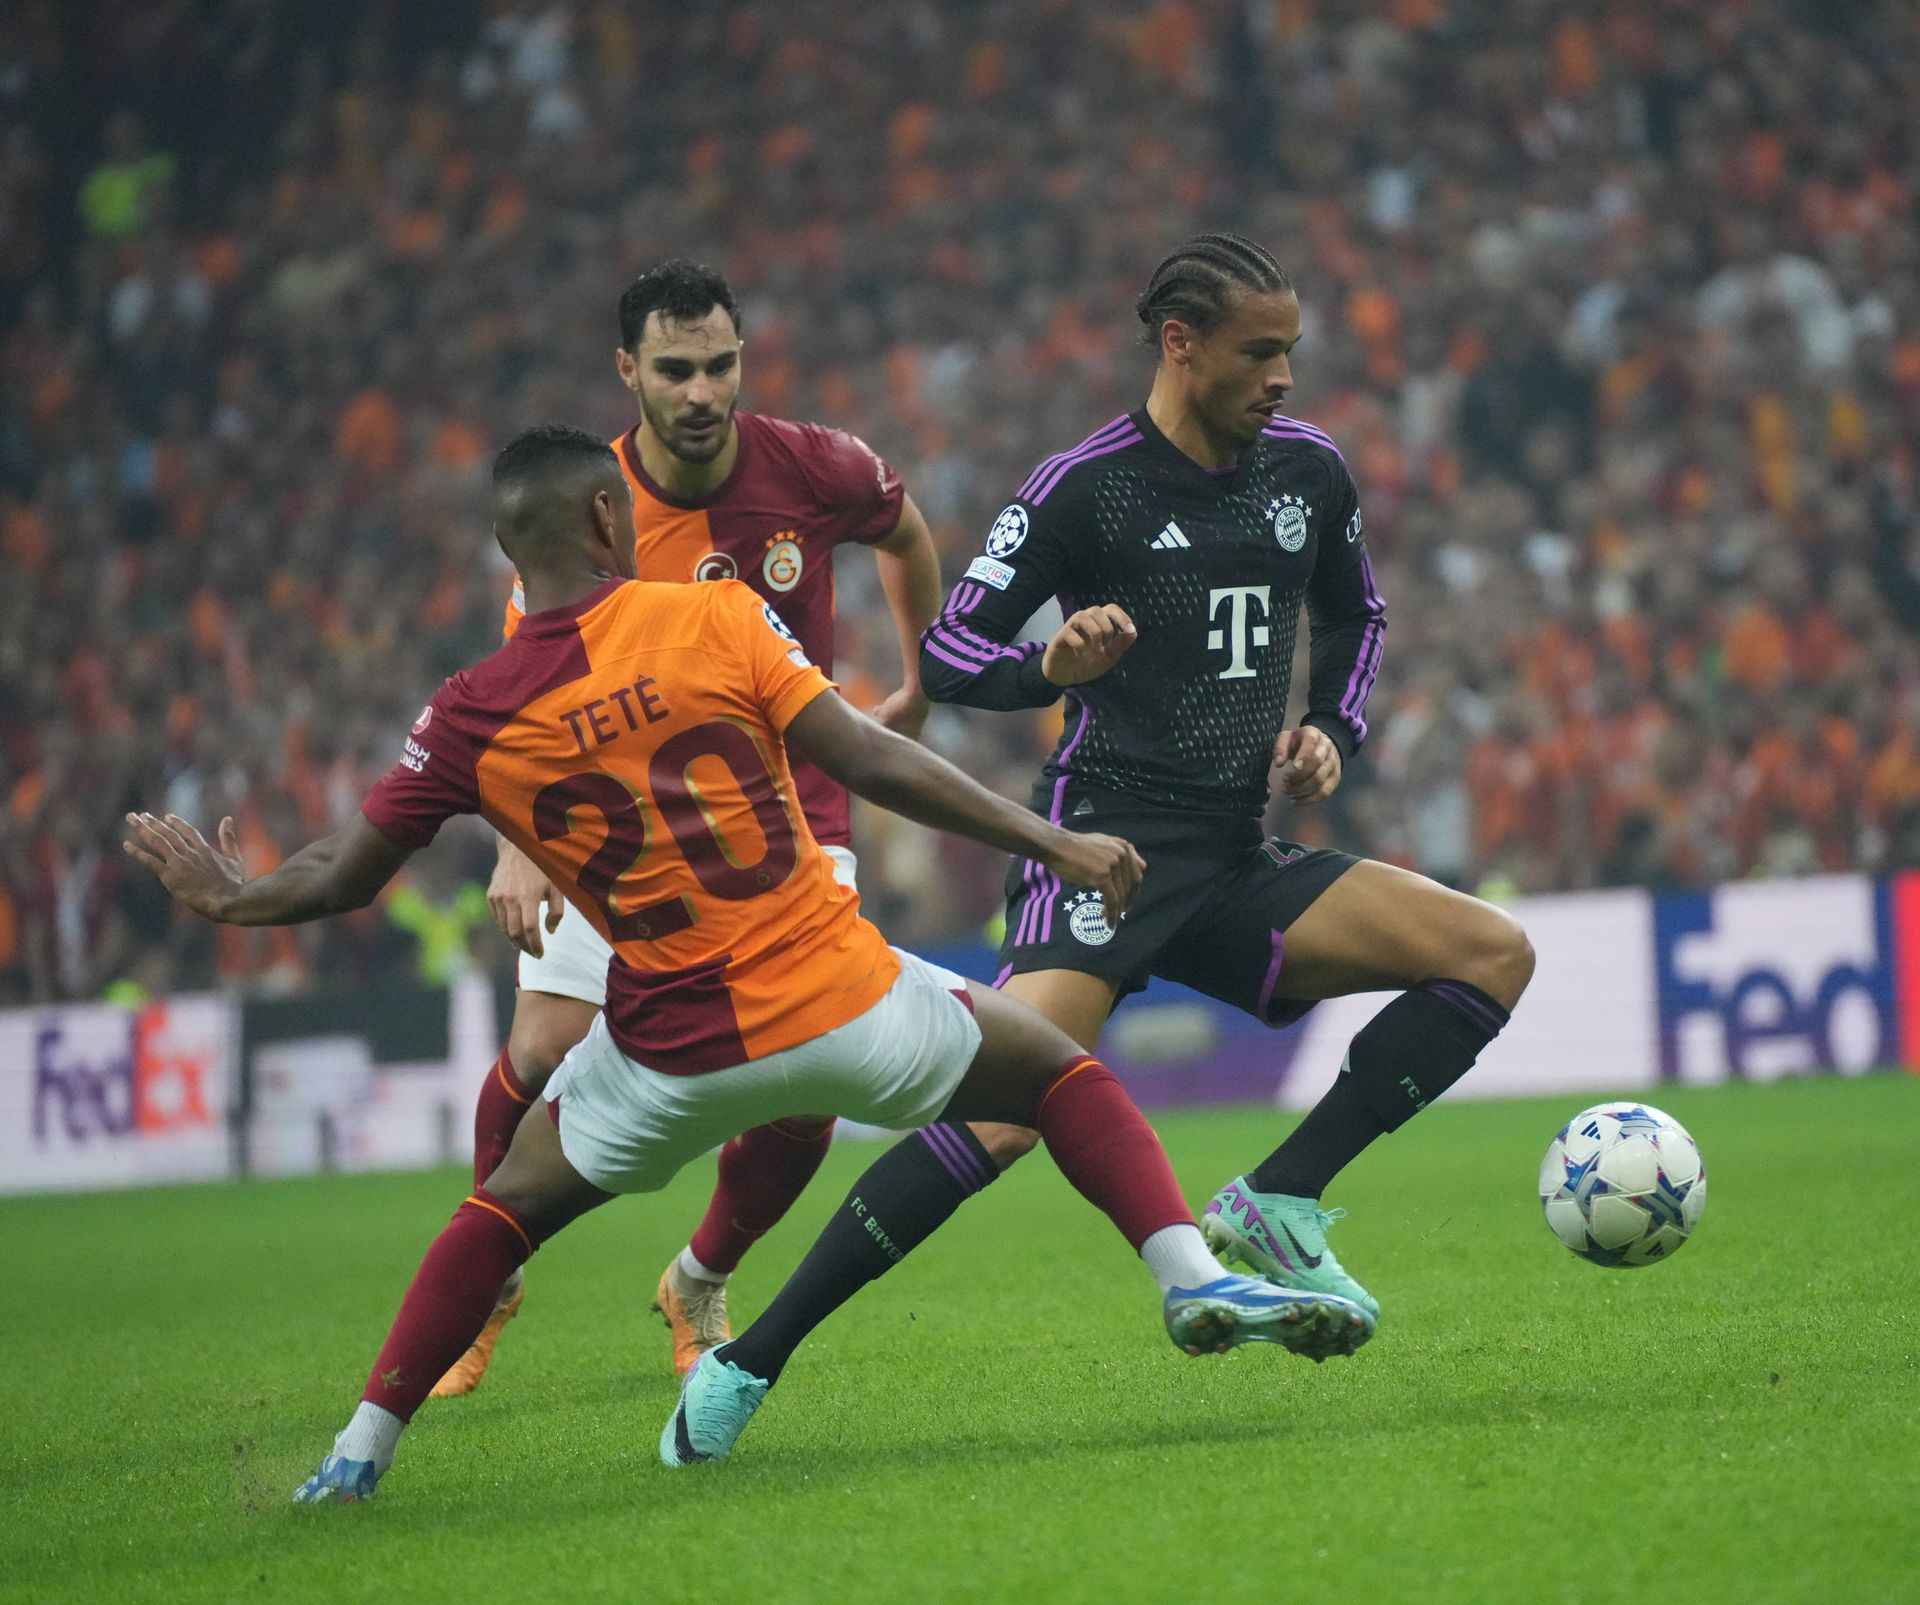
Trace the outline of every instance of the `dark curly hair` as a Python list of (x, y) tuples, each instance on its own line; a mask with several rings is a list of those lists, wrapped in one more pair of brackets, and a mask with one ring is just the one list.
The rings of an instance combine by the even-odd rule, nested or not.
[(706, 317), (716, 305), (727, 312), (738, 335), (740, 320), (735, 295), (725, 278), (713, 268), (686, 258), (675, 258), (652, 265), (632, 281), (621, 295), (618, 311), (622, 348), (631, 354), (637, 350), (649, 316), (657, 311), (664, 322), (695, 323)]

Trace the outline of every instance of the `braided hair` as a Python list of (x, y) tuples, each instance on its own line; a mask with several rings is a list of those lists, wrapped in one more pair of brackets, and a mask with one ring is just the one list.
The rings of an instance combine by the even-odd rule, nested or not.
[(1203, 332), (1221, 322), (1233, 301), (1242, 293), (1268, 294), (1293, 289), (1290, 277), (1266, 249), (1243, 237), (1228, 233), (1208, 233), (1192, 237), (1159, 264), (1135, 306), (1144, 327), (1142, 342), (1157, 349), (1165, 322), (1175, 319)]

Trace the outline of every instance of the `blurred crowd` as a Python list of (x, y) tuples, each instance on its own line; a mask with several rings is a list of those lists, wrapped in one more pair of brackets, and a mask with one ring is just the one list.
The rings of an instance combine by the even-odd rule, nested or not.
[[(936, 531), (951, 580), (1030, 466), (1144, 397), (1151, 365), (1130, 306), (1156, 260), (1190, 232), (1224, 226), (1262, 239), (1291, 269), (1306, 314), (1292, 409), (1335, 435), (1354, 469), (1391, 619), (1370, 744), (1331, 805), (1274, 823), (1495, 894), (1920, 865), (1920, 19), (1904, 0), (930, 0), (762, 0), (710, 8), (632, 1), (12, 0), (0, 28), (0, 1001), (199, 986), (321, 984), (417, 963), (507, 965), (473, 890), (492, 862), (485, 828), (452, 831), (410, 871), (405, 898), (319, 928), (218, 932), (175, 913), (116, 846), (129, 805), (235, 821), (256, 869), (346, 818), (437, 680), (497, 642), (506, 575), (489, 542), (485, 466), (495, 442), (552, 416), (615, 434), (634, 418), (612, 367), (618, 290), (649, 259), (687, 253), (721, 266), (743, 296), (748, 406), (853, 428), (898, 466)], [(999, 861), (866, 811), (856, 819), (865, 901), (897, 941), (976, 938), (999, 908)], [(1057, 719), (937, 711), (928, 739), (1004, 789), (1023, 794)], [(877, 701), (899, 672), (870, 563), (856, 553), (842, 574), (842, 679), (852, 697)]]

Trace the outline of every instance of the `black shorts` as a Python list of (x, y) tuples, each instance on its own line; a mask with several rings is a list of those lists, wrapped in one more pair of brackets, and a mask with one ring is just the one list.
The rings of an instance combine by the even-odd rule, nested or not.
[(1152, 976), (1177, 982), (1278, 1026), (1297, 1020), (1313, 1005), (1274, 996), (1284, 960), (1285, 930), (1358, 860), (1350, 854), (1263, 837), (1256, 821), (1237, 816), (1199, 815), (1149, 807), (1138, 800), (1068, 781), (1062, 800), (1061, 822), (1073, 830), (1117, 835), (1131, 841), (1148, 863), (1138, 896), (1116, 930), (1109, 929), (1099, 893), (1062, 884), (1037, 863), (1015, 858), (1008, 871), (1006, 924), (996, 985), (1015, 973), (1062, 968), (1100, 976), (1116, 983), (1117, 999), (1144, 987)]

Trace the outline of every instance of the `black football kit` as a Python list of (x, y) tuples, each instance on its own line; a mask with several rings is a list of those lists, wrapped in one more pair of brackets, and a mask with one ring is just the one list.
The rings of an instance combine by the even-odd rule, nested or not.
[(1114, 931), (1097, 893), (1063, 884), (1034, 861), (1012, 863), (1000, 975), (1058, 967), (1102, 975), (1128, 993), (1158, 974), (1281, 1024), (1305, 1010), (1275, 997), (1288, 925), (1355, 861), (1350, 855), (1262, 837), (1275, 743), (1284, 726), (1300, 611), (1308, 614), (1311, 673), (1305, 723), (1325, 731), (1347, 761), (1366, 736), (1365, 707), (1380, 666), (1386, 614), (1369, 563), (1355, 485), (1333, 440), (1311, 425), (1280, 416), (1229, 469), (1206, 470), (1173, 446), (1142, 410), (1118, 418), (1071, 450), (1042, 462), (999, 516), (940, 617), (922, 636), (921, 680), (931, 699), (996, 710), (1048, 705), (1063, 694), (1040, 673), (1043, 644), (1014, 637), (1049, 596), (1065, 611), (1116, 603), (1133, 619), (1139, 637), (1118, 663), (1094, 680), (1070, 689), (1062, 737), (1037, 780), (1030, 806), (1070, 829), (1111, 833), (1132, 840), (1149, 864), (1139, 897)]

